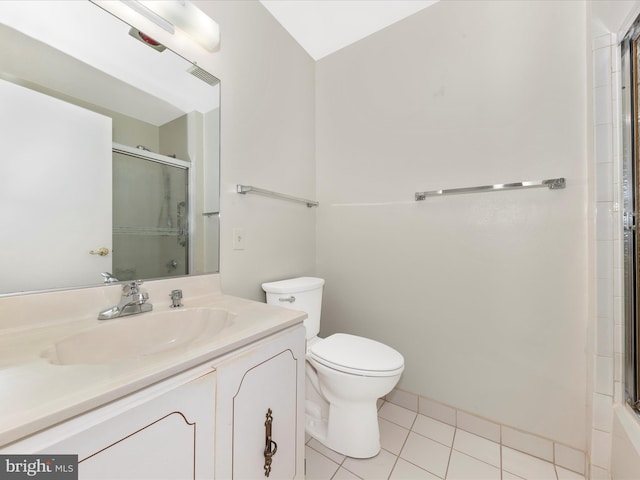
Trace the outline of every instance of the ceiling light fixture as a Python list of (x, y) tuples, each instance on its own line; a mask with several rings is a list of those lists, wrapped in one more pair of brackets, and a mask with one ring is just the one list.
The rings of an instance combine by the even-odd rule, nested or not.
[(120, 0), (125, 4), (168, 32), (174, 34), (176, 27), (208, 51), (214, 51), (220, 43), (220, 32), (218, 24), (193, 4), (186, 0)]
[(161, 16), (156, 13), (141, 2), (136, 0), (120, 0), (124, 3), (129, 7), (135, 11), (151, 21), (171, 34), (175, 33), (174, 25)]

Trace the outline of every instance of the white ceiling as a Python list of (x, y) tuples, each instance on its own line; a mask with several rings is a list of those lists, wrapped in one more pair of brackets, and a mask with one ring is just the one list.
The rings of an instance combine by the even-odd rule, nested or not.
[(259, 0), (276, 19), (313, 58), (317, 60), (392, 24), (417, 12), (437, 2), (439, 0)]

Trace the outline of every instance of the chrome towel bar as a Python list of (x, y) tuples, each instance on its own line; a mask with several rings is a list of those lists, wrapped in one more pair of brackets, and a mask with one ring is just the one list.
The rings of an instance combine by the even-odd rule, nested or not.
[(252, 193), (295, 202), (300, 203), (306, 204), (307, 207), (317, 207), (319, 204), (319, 202), (302, 198), (296, 197), (275, 192), (259, 188), (253, 186), (243, 185), (237, 184), (237, 193), (241, 194)]
[(529, 181), (512, 183), (460, 188), (438, 190), (419, 192), (415, 192), (415, 200), (420, 201), (424, 200), (428, 197), (440, 196), (452, 194), (459, 194), (494, 191), (546, 187), (550, 189), (561, 189), (565, 188), (566, 184), (565, 178), (557, 178), (538, 181)]

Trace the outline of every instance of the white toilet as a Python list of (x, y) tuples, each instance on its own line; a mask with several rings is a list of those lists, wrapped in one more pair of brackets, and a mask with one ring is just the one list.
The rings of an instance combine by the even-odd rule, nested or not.
[(347, 456), (357, 458), (367, 458), (377, 455), (380, 450), (380, 439), (377, 412), (377, 399), (389, 393), (397, 383), (404, 369), (404, 358), (400, 353), (388, 346), (373, 340), (357, 336), (338, 333), (323, 339), (318, 337), (320, 325), (321, 304), (324, 279), (311, 277), (303, 277), (262, 284), (269, 304), (304, 311), (309, 315), (305, 322), (307, 343), (306, 384), (306, 432), (329, 448)]

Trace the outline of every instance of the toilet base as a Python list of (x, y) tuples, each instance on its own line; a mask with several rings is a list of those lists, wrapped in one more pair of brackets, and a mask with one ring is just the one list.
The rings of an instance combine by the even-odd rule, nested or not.
[(305, 426), (306, 433), (330, 449), (352, 458), (370, 458), (376, 456), (381, 450), (379, 435), (379, 427), (377, 413), (377, 402), (357, 403), (351, 403), (347, 406), (333, 403), (329, 407), (329, 419), (320, 417), (321, 407), (307, 399)]

